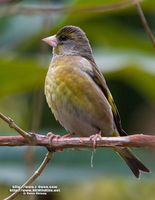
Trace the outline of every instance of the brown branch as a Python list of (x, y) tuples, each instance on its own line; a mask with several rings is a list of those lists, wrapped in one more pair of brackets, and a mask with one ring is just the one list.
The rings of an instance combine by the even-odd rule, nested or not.
[(43, 161), (39, 167), (29, 179), (15, 192), (8, 197), (3, 200), (12, 200), (16, 198), (20, 193), (25, 186), (28, 186), (32, 184), (40, 175), (45, 168), (48, 163), (52, 158), (53, 154), (53, 152), (48, 151), (48, 152), (45, 157)]
[(26, 139), (29, 141), (33, 142), (34, 138), (34, 134), (30, 133), (27, 132), (22, 129), (17, 125), (15, 123), (11, 118), (7, 117), (3, 114), (0, 112), (0, 118), (4, 120), (10, 127), (11, 128), (13, 128), (15, 130)]
[[(39, 134), (36, 134), (36, 138), (35, 142), (31, 143), (30, 143), (21, 136), (0, 136), (0, 146), (41, 146), (45, 147), (49, 149), (52, 149), (56, 151), (60, 149), (75, 148), (93, 148), (93, 141), (88, 137), (83, 137), (63, 138), (50, 140), (48, 136), (43, 135)], [(127, 136), (113, 137), (101, 137), (103, 138), (97, 140), (96, 147), (114, 147), (118, 146), (123, 147), (155, 147), (155, 136), (153, 135), (136, 134), (134, 135)]]
[(144, 13), (140, 4), (138, 0), (132, 0), (136, 7), (138, 13), (140, 17), (142, 23), (147, 34), (151, 41), (151, 42), (155, 48), (155, 39), (151, 29), (149, 26), (149, 25), (145, 17)]
[(73, 14), (75, 13), (77, 14), (83, 12), (105, 12), (117, 10), (127, 8), (133, 5), (134, 3), (129, 0), (111, 4), (104, 5), (106, 4), (96, 6), (92, 6), (74, 7), (62, 7), (56, 8), (49, 6), (48, 7), (44, 6), (23, 6), (19, 5), (13, 6), (1, 6), (0, 9), (0, 16), (4, 16), (22, 14), (28, 15), (41, 14), (46, 14), (61, 13), (65, 13), (72, 12)]

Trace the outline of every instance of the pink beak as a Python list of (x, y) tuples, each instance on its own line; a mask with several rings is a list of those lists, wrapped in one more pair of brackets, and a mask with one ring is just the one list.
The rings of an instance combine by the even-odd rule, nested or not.
[(49, 45), (53, 47), (56, 47), (58, 43), (56, 36), (57, 35), (52, 35), (54, 36), (50, 36), (42, 39), (42, 41), (43, 41)]

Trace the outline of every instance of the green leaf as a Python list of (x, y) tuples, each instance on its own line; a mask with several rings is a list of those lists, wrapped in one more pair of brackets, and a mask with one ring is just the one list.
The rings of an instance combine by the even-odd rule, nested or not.
[(43, 85), (46, 69), (40, 66), (40, 64), (35, 61), (36, 60), (24, 58), (8, 59), (9, 60), (0, 58), (0, 67), (1, 71), (0, 76), (0, 88), (1, 86), (0, 92), (0, 96), (9, 94), (17, 92), (24, 92), (30, 90), (31, 90), (36, 87), (41, 87), (39, 86)]
[(122, 80), (133, 87), (134, 88), (139, 92), (146, 98), (150, 101), (155, 102), (155, 74), (152, 74), (146, 71), (145, 71), (139, 67), (134, 66), (136, 65), (131, 65), (124, 68), (122, 68), (116, 71), (110, 72), (112, 73), (107, 73), (107, 77), (110, 78), (117, 78)]

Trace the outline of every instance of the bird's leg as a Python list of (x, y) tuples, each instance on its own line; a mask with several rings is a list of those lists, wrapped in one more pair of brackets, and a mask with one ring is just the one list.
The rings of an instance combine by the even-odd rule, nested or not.
[(89, 139), (93, 141), (93, 148), (95, 151), (96, 147), (96, 144), (97, 140), (101, 140), (102, 136), (100, 135), (102, 134), (100, 130), (99, 133), (92, 135), (88, 138), (91, 138)]

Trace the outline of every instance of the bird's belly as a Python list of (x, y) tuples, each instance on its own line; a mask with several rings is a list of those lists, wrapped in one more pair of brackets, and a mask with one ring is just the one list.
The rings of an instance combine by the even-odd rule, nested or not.
[[(58, 70), (54, 72), (54, 71), (47, 75), (45, 82), (45, 91), (46, 97), (48, 104), (52, 111), (55, 117), (61, 124), (65, 129), (71, 132), (78, 134), (82, 136), (89, 136), (98, 132), (102, 130), (107, 136), (112, 134), (113, 129), (113, 125), (110, 119), (110, 113), (105, 115), (105, 110), (98, 105), (97, 106), (97, 102), (93, 101), (93, 97), (90, 98), (93, 93), (91, 95), (91, 88), (89, 85), (87, 80), (80, 76), (75, 73), (71, 73), (67, 72), (65, 73)], [(99, 112), (102, 108), (103, 112)], [(109, 120), (106, 122), (107, 118)], [(109, 114), (109, 119), (108, 117)]]

